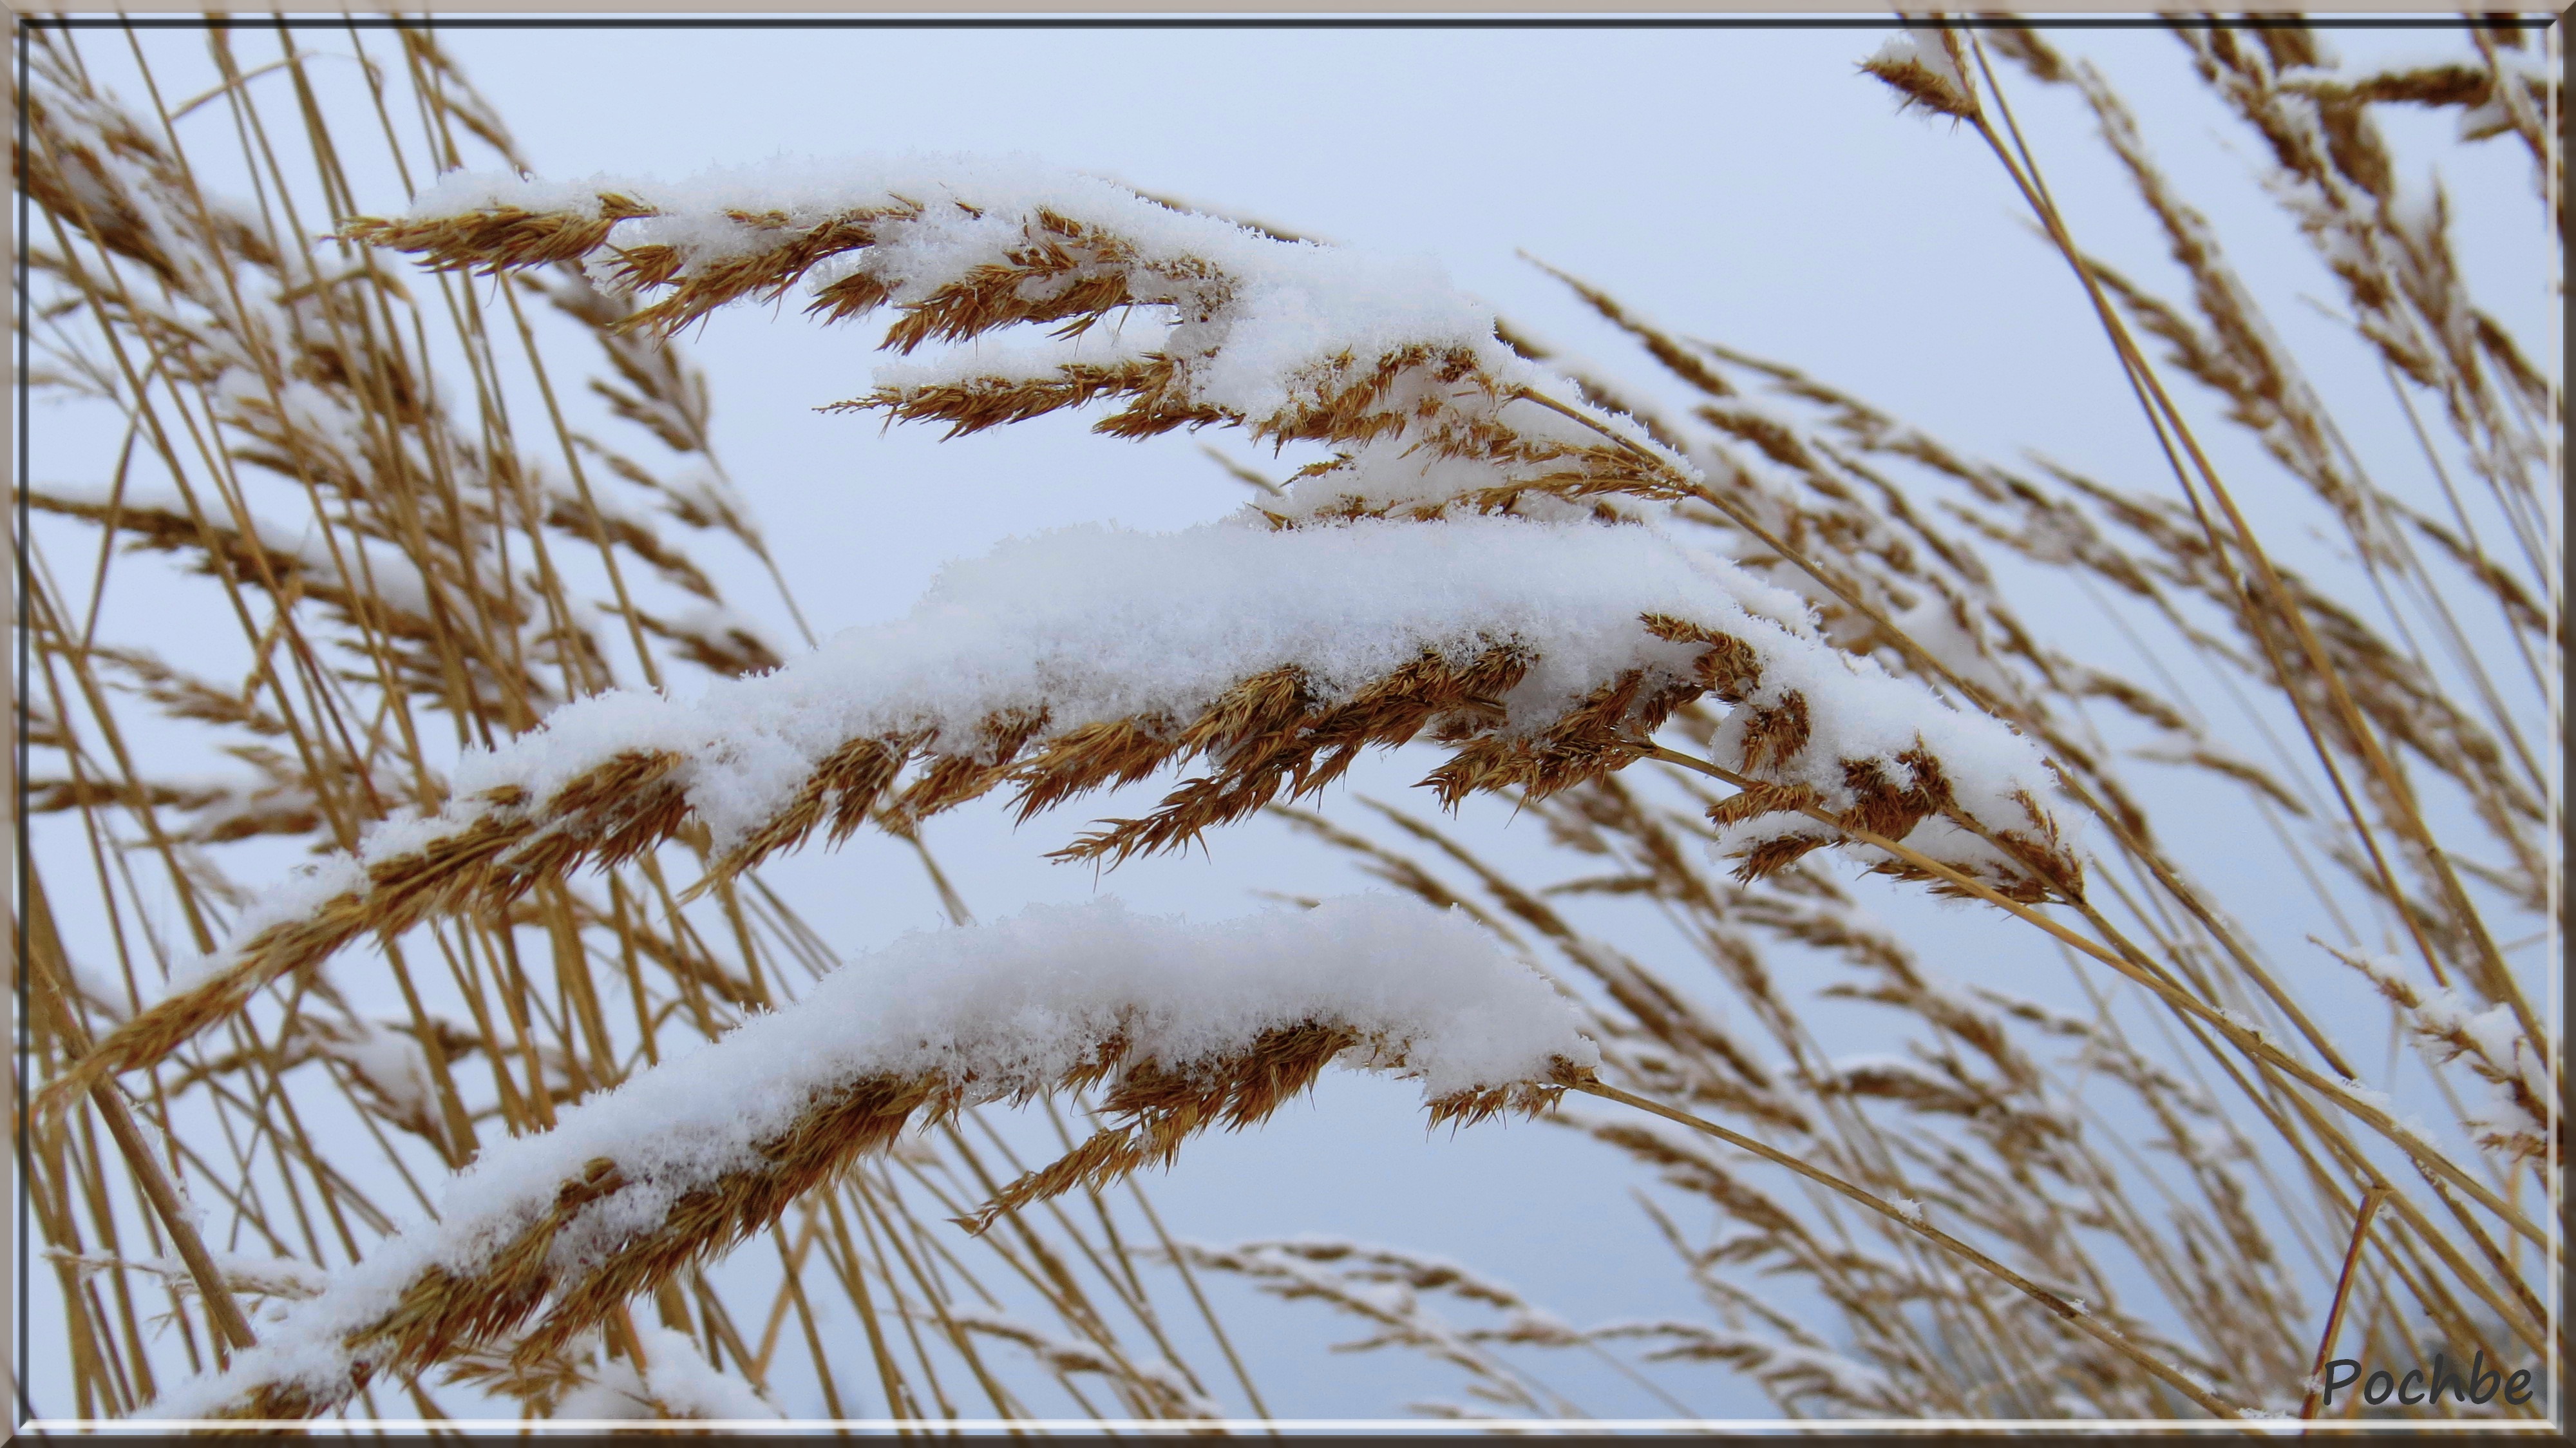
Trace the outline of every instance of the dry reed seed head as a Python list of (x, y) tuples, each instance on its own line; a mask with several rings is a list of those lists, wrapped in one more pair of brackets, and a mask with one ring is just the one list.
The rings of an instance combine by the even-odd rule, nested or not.
[(640, 1322), (631, 1324), (632, 1337), (642, 1356), (611, 1356), (611, 1344), (629, 1338), (628, 1326), (593, 1335), (534, 1362), (521, 1365), (497, 1349), (468, 1354), (447, 1364), (441, 1380), (450, 1383), (471, 1383), (486, 1392), (516, 1400), (526, 1416), (573, 1420), (764, 1420), (782, 1415), (747, 1379), (722, 1373), (688, 1334)]
[(1244, 1242), (1226, 1250), (1238, 1253), (1271, 1253), (1305, 1262), (1330, 1265), (1352, 1280), (1400, 1283), (1413, 1291), (1444, 1291), (1463, 1299), (1505, 1309), (1522, 1308), (1529, 1305), (1516, 1290), (1481, 1277), (1457, 1263), (1427, 1257), (1399, 1249), (1368, 1245), (1330, 1237), (1303, 1237), (1285, 1240)]
[(344, 239), (421, 256), (435, 270), (479, 270), (486, 275), (583, 259), (601, 247), (618, 221), (656, 214), (622, 195), (600, 194), (591, 214), (530, 211), (514, 207), (496, 207), (465, 215), (418, 221), (360, 217), (345, 224), (337, 233)]
[(1975, 120), (1981, 115), (1975, 85), (1966, 68), (1967, 56), (1959, 32), (1946, 25), (1910, 25), (1905, 33), (1891, 38), (1859, 68), (1897, 90), (1907, 108), (1917, 107), (1960, 120)]
[[(322, 490), (327, 543), (310, 528), (251, 523), (245, 538), (224, 523), (158, 538), (239, 586), (276, 578), (295, 600), (315, 596), (361, 636), (340, 641), (433, 707), (474, 714), (494, 705), (516, 725), (558, 700), (560, 685), (537, 677), (552, 664), (583, 673), (604, 668), (596, 643), (575, 626), (539, 625), (529, 590), (545, 592), (548, 582), (511, 578), (507, 558), (484, 545), (489, 531), (510, 527), (484, 499), (519, 488), (523, 467), (442, 413), (422, 360), (382, 330), (413, 303), (400, 281), (368, 261), (338, 268), (270, 245), (271, 214), (198, 193), (188, 167), (87, 88), (87, 79), (50, 63), (43, 77), (53, 128), (28, 155), (89, 155), (92, 185), (51, 198), (77, 233), (96, 230), (93, 210), (137, 218), (165, 255), (109, 248), (115, 257), (150, 265), (160, 283), (139, 286), (84, 258), (65, 258), (61, 282), (87, 299), (109, 330), (135, 333), (155, 355), (136, 406), (154, 411), (153, 381), (186, 397), (192, 389), (218, 428), (211, 444), (236, 462)], [(640, 549), (685, 587), (686, 560), (623, 536)], [(445, 489), (446, 518), (420, 518), (415, 493)], [(196, 485), (215, 513), (229, 482)], [(99, 523), (109, 515), (73, 508)], [(282, 814), (261, 829), (285, 828)]]
[(2017, 25), (2003, 25), (1980, 29), (1979, 42), (2022, 66), (2034, 79), (2046, 84), (2061, 83), (2069, 77), (2071, 69), (2062, 56), (2044, 37), (2036, 27)]
[[(1261, 1291), (1287, 1301), (1318, 1300), (1371, 1324), (1377, 1330), (1365, 1341), (1343, 1345), (1351, 1352), (1396, 1344), (1417, 1349), (1472, 1375), (1468, 1391), (1489, 1405), (1527, 1417), (1565, 1411), (1563, 1400), (1543, 1398), (1521, 1374), (1477, 1348), (1475, 1339), (1424, 1313), (1410, 1287), (1371, 1276), (1346, 1275), (1329, 1265), (1311, 1262), (1277, 1243), (1251, 1243), (1223, 1249), (1181, 1241), (1170, 1255), (1195, 1269), (1240, 1274)], [(1441, 1413), (1438, 1405), (1415, 1403), (1412, 1409), (1444, 1416), (1485, 1417), (1486, 1413)]]
[[(1016, 1179), (959, 1224), (979, 1236), (1003, 1215), (1079, 1188), (1100, 1189), (1149, 1166), (1169, 1166), (1189, 1138), (1217, 1126), (1234, 1132), (1260, 1125), (1287, 1102), (1311, 1089), (1324, 1067), (1337, 1061), (1361, 1069), (1402, 1071), (1408, 1066), (1404, 1043), (1342, 1026), (1310, 1021), (1266, 1032), (1240, 1055), (1192, 1063), (1178, 1071), (1148, 1060), (1127, 1065), (1101, 1104), (1102, 1115), (1125, 1120), (1103, 1128), (1055, 1162)], [(1592, 1079), (1591, 1067), (1559, 1057), (1536, 1079), (1463, 1089), (1432, 1097), (1425, 1103), (1431, 1125), (1465, 1126), (1510, 1114), (1536, 1117), (1553, 1109), (1569, 1085)]]
[[(2431, 768), (2460, 781), (2495, 834), (2511, 848), (2520, 831), (2504, 816), (2531, 817), (2536, 800), (2510, 771), (2492, 768), (2499, 758), (2494, 736), (2410, 658), (2290, 569), (2277, 569), (2281, 582), (2307, 617), (2331, 667), (2351, 683), (2354, 703), (2384, 737)], [(2198, 525), (2181, 505), (2131, 498), (2078, 476), (2059, 472), (2061, 480), (2100, 506), (2106, 515), (2145, 544), (2156, 573), (2168, 582), (2226, 607), (2244, 642), (2244, 648), (2201, 633), (2192, 642), (2300, 700), (2339, 750), (2356, 747), (2334, 712), (2321, 675), (2305, 667), (2275, 673), (2261, 644), (2271, 623), (2244, 613), (2230, 576), (2211, 555)], [(2117, 551), (2106, 544), (2076, 560), (2101, 577), (2119, 579), (2096, 560)]]
[[(234, 209), (197, 206), (196, 188), (185, 167), (131, 115), (93, 93), (63, 65), (58, 53), (38, 60), (35, 84), (26, 91), (30, 143), (13, 148), (13, 171), (23, 191), (40, 206), (118, 256), (144, 265), (161, 280), (174, 282), (205, 270), (203, 254), (236, 254), (256, 266), (274, 267), (278, 257), (265, 232)], [(61, 264), (68, 258), (48, 257), (41, 260)]]
[(2205, 334), (2168, 305), (2141, 292), (2115, 270), (2088, 259), (2088, 265), (2150, 333), (2164, 340), (2178, 366), (2231, 400), (2238, 422), (2259, 435), (2270, 453), (2336, 510), (2358, 547), (2383, 567), (2402, 568), (2367, 479), (2355, 475), (2345, 456), (2331, 444), (2326, 411), (2293, 358), (2278, 344), (2252, 293), (2227, 265), (2214, 231), (2200, 213), (2182, 201), (2152, 159), (2127, 109), (2103, 78), (2087, 65), (2076, 74), (2078, 87), (2102, 123), (2104, 139), (2126, 164), (2134, 184), (2164, 227), (2174, 256), (2194, 275), (2194, 301), (2208, 327)]
[(682, 657), (721, 678), (769, 672), (780, 666), (784, 658), (770, 640), (750, 621), (724, 617), (666, 620), (638, 609), (633, 616), (648, 632), (672, 642)]
[(1066, 1340), (1021, 1321), (986, 1311), (951, 1308), (946, 1315), (946, 1323), (963, 1332), (987, 1335), (1027, 1349), (1047, 1370), (1059, 1374), (1096, 1374), (1109, 1378), (1116, 1387), (1141, 1396), (1151, 1416), (1184, 1419), (1223, 1419), (1228, 1411), (1194, 1386), (1184, 1372), (1140, 1357), (1132, 1361), (1096, 1344)]
[[(373, 580), (352, 577), (304, 551), (275, 546), (268, 538), (245, 535), (220, 517), (194, 517), (174, 498), (86, 496), (60, 487), (39, 487), (25, 493), (27, 504), (35, 510), (113, 527), (128, 551), (150, 551), (192, 557), (195, 572), (216, 577), (228, 569), (234, 577), (274, 576), (297, 597), (332, 610), (352, 626), (411, 641), (436, 639), (441, 631), (420, 600), (404, 597), (397, 588), (369, 586)], [(507, 606), (510, 622), (520, 622), (526, 606), (513, 602)], [(390, 560), (379, 560), (389, 571), (397, 566)]]
[[(1698, 681), (1707, 692), (1738, 707), (1721, 730), (1719, 757), (1732, 747), (1731, 767), (1753, 778), (1735, 794), (1707, 807), (1706, 816), (1723, 834), (1747, 841), (1733, 853), (1739, 883), (1771, 877), (1839, 838), (1828, 830), (1773, 825), (1744, 829), (1786, 815), (1827, 815), (1833, 821), (1902, 842), (1926, 821), (1946, 817), (1994, 846), (1994, 858), (1946, 862), (2013, 899), (2027, 903), (2080, 896), (2083, 866), (2063, 845), (2058, 825), (2036, 795), (2024, 789), (2010, 794), (2010, 821), (1977, 821), (1962, 814), (1942, 759), (1921, 741), (1890, 756), (1836, 761), (1841, 797), (1850, 801), (1836, 810), (1816, 781), (1803, 777), (1814, 726), (1808, 701), (1801, 692), (1785, 691), (1766, 704), (1749, 704), (1764, 683), (1761, 656), (1747, 643), (1671, 617), (1649, 616), (1645, 623), (1658, 637), (1706, 645), (1697, 665)], [(1899, 859), (1875, 860), (1873, 871), (1930, 883), (1935, 892), (1956, 896), (1974, 893)]]
[(1803, 1342), (1794, 1337), (1714, 1329), (1703, 1324), (1669, 1320), (1608, 1324), (1581, 1334), (1583, 1342), (1636, 1341), (1663, 1343), (1643, 1354), (1648, 1362), (1723, 1362), (1756, 1379), (1782, 1403), (1820, 1404), (1856, 1417), (1915, 1417), (1922, 1406), (1885, 1373), (1816, 1342)]
[(2221, 30), (2187, 27), (2180, 32), (2202, 77), (2272, 148), (2279, 194), (2347, 289), (2366, 337), (2408, 378), (2441, 396), (2473, 469), (2504, 495), (2534, 500), (2547, 470), (2548, 442), (2494, 392), (2495, 377), (2481, 365), (2470, 299), (2438, 225), (2438, 211), (2395, 189), (2392, 156), (2359, 101), (2332, 105), (2285, 85), (2281, 63)]

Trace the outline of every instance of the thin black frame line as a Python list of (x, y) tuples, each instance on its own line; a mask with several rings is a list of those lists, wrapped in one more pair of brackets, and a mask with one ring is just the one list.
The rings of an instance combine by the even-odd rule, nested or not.
[[(1603, 16), (1567, 15), (1445, 16), (1305, 15), (1229, 16), (1059, 16), (1037, 15), (985, 16), (754, 16), (645, 14), (628, 16), (93, 16), (20, 17), (23, 27), (72, 30), (119, 28), (142, 30), (245, 28), (407, 30), (568, 29), (838, 30), (843, 29), (1154, 29), (1187, 30), (1791, 29), (1886, 30), (1898, 22), (1887, 16), (1737, 15)], [(2252, 15), (2227, 18), (2219, 23), (2230, 29), (2451, 30), (2468, 23), (2460, 16), (2344, 16)], [(2175, 23), (2170, 17), (2077, 15), (2053, 18), (1979, 17), (1928, 22), (1947, 28), (2006, 29), (2166, 29)], [(2561, 16), (2501, 15), (2477, 18), (2477, 24), (2539, 32), (2560, 22)]]

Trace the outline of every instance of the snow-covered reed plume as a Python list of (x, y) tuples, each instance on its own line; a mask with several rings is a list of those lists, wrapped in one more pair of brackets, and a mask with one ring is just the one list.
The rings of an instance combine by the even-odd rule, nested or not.
[(227, 1371), (174, 1387), (154, 1407), (161, 1418), (301, 1418), (330, 1411), (380, 1373), (409, 1374), (505, 1343), (513, 1363), (533, 1364), (605, 1324), (624, 1302), (768, 1225), (799, 1195), (904, 1133), (974, 1105), (1108, 1083), (1101, 1110), (1116, 1123), (1059, 1165), (1010, 1186), (988, 1213), (1170, 1161), (1191, 1135), (1258, 1124), (1335, 1062), (1419, 1079), (1434, 1123), (1540, 1110), (1597, 1061), (1569, 1003), (1471, 923), (1392, 896), (1362, 896), (1208, 927), (1131, 915), (1114, 901), (1030, 910), (999, 924), (910, 936), (827, 977), (800, 1002), (565, 1111), (553, 1131), (494, 1145), (451, 1185), (437, 1219), (384, 1242), (295, 1307)]
[(813, 316), (839, 322), (894, 308), (883, 345), (897, 352), (1046, 329), (1043, 343), (957, 348), (941, 359), (885, 365), (870, 395), (843, 405), (970, 432), (1088, 403), (1118, 403), (1095, 427), (1124, 438), (1225, 423), (1268, 442), (1326, 442), (1337, 454), (1305, 470), (1270, 516), (1283, 526), (1304, 518), (1499, 509), (1599, 494), (1677, 497), (1699, 482), (1689, 464), (1499, 343), (1489, 311), (1455, 292), (1433, 264), (1280, 239), (1154, 201), (1108, 181), (1024, 164), (969, 156), (733, 170), (676, 183), (599, 177), (574, 184), (453, 175), (397, 218), (357, 222), (346, 234), (450, 268), (501, 272), (582, 259), (600, 284), (660, 295), (627, 325), (667, 333), (738, 299), (773, 300), (804, 283)]
[(1892, 38), (1862, 63), (1862, 69), (1897, 90), (1908, 105), (1959, 119), (1974, 119), (1979, 113), (1976, 85), (1967, 72), (1968, 54), (1960, 32), (1941, 25), (1916, 23)]
[(2477, 1144), (2509, 1163), (2548, 1158), (2557, 1129), (2553, 1122), (2551, 1064), (2545, 1046), (2522, 1033), (2508, 1005), (2481, 1006), (2450, 986), (2429, 991), (2410, 979), (2395, 960), (2333, 953), (2364, 975), (2396, 1012), (2396, 1019), (2426, 1057), (2440, 1066), (2459, 1062), (2488, 1087), (2489, 1102), (2485, 1113), (2462, 1120)]
[(1745, 787), (1710, 811), (1719, 849), (1753, 879), (1860, 830), (1915, 852), (1910, 860), (1870, 847), (1876, 866), (1907, 874), (1931, 859), (2016, 900), (2068, 893), (2081, 876), (2045, 803), (2054, 790), (2039, 753), (2005, 726), (1827, 644), (1798, 600), (1647, 527), (1464, 516), (1428, 521), (1362, 520), (1284, 531), (1224, 522), (1163, 537), (1078, 529), (1023, 542), (948, 572), (912, 615), (892, 626), (850, 631), (777, 673), (722, 683), (691, 704), (641, 692), (602, 695), (559, 710), (537, 731), (459, 767), (457, 801), (440, 814), (395, 822), (250, 913), (229, 944), (164, 1000), (122, 1025), (48, 1099), (157, 1060), (280, 975), (312, 964), (363, 933), (401, 931), (434, 914), (504, 905), (576, 866), (630, 859), (703, 826), (721, 873), (734, 873), (821, 830), (839, 838), (886, 810), (906, 822), (1009, 786), (1022, 819), (1086, 792), (1204, 763), (1144, 818), (1114, 821), (1058, 853), (1110, 861), (1182, 844), (1280, 798), (1310, 795), (1340, 776), (1363, 749), (1429, 737), (1450, 754), (1427, 778), (1446, 802), (1510, 787), (1541, 796), (1654, 753), (1653, 735), (1677, 708), (1707, 694), (1730, 706), (1709, 755)]

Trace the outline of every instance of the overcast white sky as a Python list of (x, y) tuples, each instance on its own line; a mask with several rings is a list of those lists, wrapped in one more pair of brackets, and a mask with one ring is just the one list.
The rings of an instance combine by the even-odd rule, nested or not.
[[(1584, 276), (1677, 330), (1806, 367), (1971, 451), (2010, 460), (2029, 447), (2127, 487), (2159, 486), (2149, 438), (2071, 278), (2031, 232), (2009, 183), (1970, 131), (1898, 111), (1891, 93), (1854, 70), (1884, 29), (1028, 29), (564, 30), (535, 27), (450, 31), (444, 39), (546, 176), (673, 176), (767, 159), (890, 151), (1021, 152), (1341, 244), (1428, 255), (1525, 330), (1645, 385), (1651, 368), (1519, 253)], [(1062, 417), (951, 443), (812, 409), (865, 391), (871, 359), (861, 334), (813, 329), (793, 309), (720, 314), (687, 342), (714, 382), (718, 444), (819, 632), (887, 618), (908, 608), (939, 564), (1017, 534), (1093, 519), (1166, 530), (1222, 515), (1244, 496), (1186, 437), (1121, 444)], [(1196, 1145), (1156, 1191), (1176, 1234), (1214, 1239), (1315, 1231), (1415, 1245), (1508, 1277), (1569, 1320), (1692, 1313), (1693, 1304), (1628, 1192), (1641, 1178), (1563, 1132), (1529, 1124), (1424, 1140), (1409, 1088), (1345, 1077), (1256, 1136)], [(2252, 165), (2166, 35), (2147, 30), (2089, 30), (2053, 38), (2102, 64), (2128, 93), (2156, 150), (2219, 228), (2365, 456), (2413, 457), (2377, 372), (2301, 294), (2325, 301), (2331, 285), (2250, 179)], [(1046, 819), (1016, 833), (986, 809), (943, 819), (929, 836), (980, 913), (1111, 889), (1141, 908), (1221, 917), (1255, 908), (1254, 887), (1317, 893), (1355, 888), (1339, 865), (1254, 826), (1202, 856), (1133, 863), (1107, 879), (1040, 861), (1078, 822)], [(2528, 159), (2501, 143), (2443, 156), (2461, 250), (2536, 357), (2557, 357), (2554, 245), (2530, 201)], [(1380, 1415), (1453, 1390), (1418, 1358), (1327, 1357), (1316, 1346), (1347, 1330), (1317, 1310), (1245, 1311), (1243, 1329), (1276, 1406), (1316, 1415)], [(2174, 272), (2071, 97), (2019, 84), (2011, 99), (2080, 238), (2133, 275), (2169, 286)], [(769, 867), (770, 878), (851, 949), (937, 922), (936, 904), (892, 848), (864, 840)], [(1919, 924), (1964, 975), (1993, 965), (2033, 995), (2061, 968), (2015, 942), (2006, 966), (1991, 921), (1924, 909)], [(1769, 1415), (1760, 1395), (1714, 1366), (1663, 1375), (1701, 1412)], [(2454, 43), (2419, 31), (2335, 31), (2330, 43), (2351, 55), (2418, 54)], [(2308, 515), (2257, 490), (2257, 520), (2304, 530)], [(2436, 142), (2449, 123), (2392, 119), (2401, 143)], [(1646, 1412), (1600, 1373), (1568, 1372), (1617, 1407)], [(1369, 773), (1363, 791), (1400, 792), (1411, 762)], [(387, 172), (364, 202), (382, 212), (404, 204)], [(150, 35), (183, 70), (195, 37)], [(2247, 840), (2244, 869), (2269, 869), (2263, 846)], [(1275, 473), (1286, 466), (1209, 437)]]

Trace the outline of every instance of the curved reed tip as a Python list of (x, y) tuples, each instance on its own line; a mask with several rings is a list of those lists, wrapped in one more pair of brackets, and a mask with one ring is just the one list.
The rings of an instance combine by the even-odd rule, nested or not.
[(579, 260), (602, 246), (617, 222), (656, 213), (624, 196), (602, 194), (596, 216), (573, 212), (539, 212), (506, 205), (490, 205), (463, 214), (413, 219), (355, 218), (336, 232), (342, 239), (421, 256), (433, 270), (473, 270), (486, 275)]

